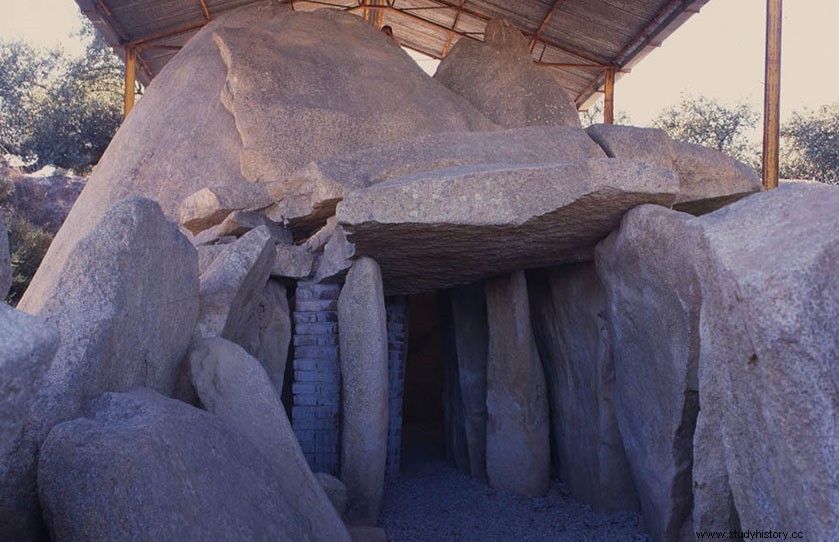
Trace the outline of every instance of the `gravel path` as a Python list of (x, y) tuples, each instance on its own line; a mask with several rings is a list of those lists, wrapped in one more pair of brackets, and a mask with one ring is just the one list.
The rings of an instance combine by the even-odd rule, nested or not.
[(399, 479), (386, 485), (382, 515), (382, 525), (386, 531), (390, 542), (483, 542), (508, 541), (519, 542), (542, 541), (619, 541), (648, 542), (649, 538), (638, 529), (639, 517), (636, 513), (595, 513), (587, 506), (572, 499), (560, 484), (554, 483), (545, 498), (522, 499), (510, 494), (493, 490), (484, 483), (461, 474), (440, 457), (432, 459), (403, 473)]

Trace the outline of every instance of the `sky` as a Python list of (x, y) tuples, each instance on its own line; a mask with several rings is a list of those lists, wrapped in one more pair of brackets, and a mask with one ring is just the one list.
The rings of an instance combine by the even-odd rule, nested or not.
[[(633, 124), (646, 125), (666, 106), (678, 103), (683, 93), (710, 96), (730, 105), (745, 100), (762, 112), (766, 0), (711, 0), (706, 6), (637, 66), (617, 82), (615, 91), (616, 109), (628, 113)], [(782, 84), (782, 119), (788, 119), (793, 110), (812, 109), (839, 100), (839, 76), (830, 57), (839, 17), (839, 0), (785, 0), (784, 5), (784, 22)], [(73, 0), (0, 0), (0, 40), (22, 39), (43, 47), (59, 46), (72, 53), (80, 53), (82, 45), (68, 36), (78, 28), (78, 6)], [(420, 65), (433, 70), (434, 62), (424, 62)]]

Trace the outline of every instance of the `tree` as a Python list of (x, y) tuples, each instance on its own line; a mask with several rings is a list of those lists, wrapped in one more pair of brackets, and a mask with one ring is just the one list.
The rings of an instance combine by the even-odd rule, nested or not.
[(788, 123), (782, 128), (783, 148), (781, 159), (781, 176), (787, 178), (810, 179), (839, 185), (839, 102), (824, 106), (815, 111), (796, 112)]
[(48, 164), (79, 171), (87, 169), (98, 161), (121, 122), (122, 71), (121, 63), (88, 23), (78, 35), (86, 42), (86, 53), (80, 58), (72, 58), (57, 52), (41, 52), (23, 43), (0, 44), (0, 143), (6, 152), (20, 157), (24, 161), (26, 170), (34, 171)]
[[(589, 107), (587, 110), (580, 112), (580, 117), (583, 127), (587, 127), (594, 124), (603, 122), (604, 118), (604, 100), (600, 99)], [(630, 125), (632, 124), (630, 116), (626, 112), (618, 110), (615, 114), (614, 123), (620, 125)]]
[(653, 126), (664, 130), (674, 139), (701, 145), (715, 149), (754, 166), (759, 163), (754, 144), (748, 139), (748, 131), (756, 126), (759, 116), (749, 104), (742, 103), (729, 107), (711, 98), (701, 96), (683, 95), (681, 102), (662, 111), (653, 122)]

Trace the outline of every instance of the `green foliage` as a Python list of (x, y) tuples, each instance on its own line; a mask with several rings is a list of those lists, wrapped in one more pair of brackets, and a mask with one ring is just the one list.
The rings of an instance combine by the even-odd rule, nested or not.
[(754, 165), (757, 161), (755, 146), (749, 140), (748, 131), (756, 126), (760, 116), (750, 105), (743, 103), (732, 106), (727, 106), (711, 98), (701, 96), (683, 95), (681, 102), (662, 111), (653, 122), (654, 127), (663, 129), (674, 139), (713, 148), (740, 160)]
[(822, 107), (814, 112), (795, 113), (792, 118), (782, 129), (783, 147), (781, 158), (781, 176), (785, 178), (793, 178), (810, 179), (832, 184), (839, 184), (839, 102)]
[(12, 177), (14, 172), (0, 159), (0, 212), (8, 234), (13, 280), (6, 301), (12, 305), (16, 305), (24, 293), (53, 240), (53, 235), (29, 221), (17, 208), (15, 204), (15, 191)]
[(15, 306), (27, 288), (45, 255), (53, 239), (52, 235), (34, 225), (25, 218), (17, 214), (13, 214), (7, 218), (7, 226), (11, 256), (11, 262), (13, 274), (13, 282), (6, 301)]
[(42, 52), (22, 42), (0, 43), (0, 145), (5, 152), (19, 157), (26, 163), (25, 170), (33, 171), (47, 165), (83, 171), (96, 163), (109, 143), (121, 121), (122, 71), (121, 64), (101, 38), (87, 25), (79, 36), (87, 42), (85, 55), (77, 59), (58, 52)]

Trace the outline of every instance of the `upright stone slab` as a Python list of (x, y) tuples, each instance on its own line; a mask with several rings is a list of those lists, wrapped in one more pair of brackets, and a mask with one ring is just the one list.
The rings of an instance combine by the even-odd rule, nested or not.
[(487, 432), (486, 461), (487, 477), (491, 487), (512, 492), (524, 497), (541, 496), (547, 492), (550, 481), (550, 457), (548, 404), (545, 380), (531, 326), (525, 273), (519, 271), (507, 276), (487, 280), (485, 285), (489, 331), (489, 343), (487, 363)]
[(5, 457), (14, 444), (19, 438), (29, 411), (37, 396), (42, 383), (42, 378), (50, 366), (59, 345), (60, 334), (57, 328), (36, 317), (14, 309), (0, 301), (0, 461)]
[(337, 302), (340, 291), (340, 284), (318, 284), (312, 281), (298, 281), (296, 289), (294, 319), (294, 369), (292, 423), (305, 456), (313, 471), (335, 475), (339, 474), (341, 373), (339, 362), (339, 347)]
[(54, 425), (79, 415), (84, 402), (106, 391), (124, 391), (143, 385), (166, 395), (173, 393), (178, 365), (186, 353), (198, 313), (198, 265), (196, 251), (173, 223), (167, 221), (157, 203), (144, 198), (130, 197), (116, 203), (86, 236), (77, 242), (68, 255), (65, 266), (50, 277), (45, 295), (22, 300), (21, 307), (45, 320), (60, 331), (61, 342), (21, 436), (0, 466), (0, 540), (25, 540), (40, 536), (42, 525), (35, 484), (35, 468), (38, 448)]
[(247, 342), (251, 333), (249, 321), (258, 308), (263, 298), (264, 289), (269, 278), (275, 255), (275, 243), (266, 227), (262, 226), (247, 233), (218, 256), (201, 276), (200, 287), (200, 314), (193, 334), (197, 338), (220, 336), (239, 344)]
[(486, 300), (483, 282), (451, 289), (447, 296), (447, 312), (446, 347), (449, 351), (444, 378), (446, 440), (447, 454), (462, 472), (476, 478), (486, 479), (487, 378), (488, 332)]
[(528, 271), (527, 276), (533, 328), (547, 380), (550, 405), (553, 466), (575, 497), (597, 510), (612, 511), (638, 508), (638, 500), (617, 422), (614, 405), (615, 371), (611, 342), (607, 327), (605, 294), (592, 261), (555, 268)]
[(386, 299), (388, 346), (388, 365), (389, 387), (388, 414), (389, 421), (388, 428), (388, 442), (386, 475), (390, 480), (399, 475), (401, 455), (402, 417), (402, 408), (404, 387), (405, 365), (407, 358), (409, 317), (407, 296), (391, 296)]
[(241, 432), (267, 459), (275, 464), (278, 484), (289, 498), (284, 506), (297, 517), (310, 517), (314, 519), (309, 526), (312, 538), (327, 541), (350, 540), (340, 517), (308, 466), (271, 380), (261, 364), (238, 345), (219, 338), (198, 340), (192, 347), (189, 359), (191, 380), (204, 406), (235, 430)]
[(259, 360), (270, 378), (278, 397), (282, 394), (287, 361), (289, 356), (289, 347), (291, 336), (291, 320), (285, 285), (276, 280), (268, 280), (263, 290), (258, 304), (243, 328), (245, 332), (240, 338), (238, 343), (250, 354)]
[[(766, 529), (803, 531), (808, 540), (834, 540), (839, 532), (839, 475), (836, 468), (839, 455), (839, 279), (839, 188), (821, 183), (787, 183), (772, 191), (751, 196), (697, 220), (709, 253), (701, 262), (700, 275), (703, 298), (700, 367), (700, 427), (715, 423), (720, 433), (695, 441), (695, 453), (715, 447), (723, 451), (728, 479), (742, 530)], [(724, 489), (714, 500), (725, 500), (728, 494)], [(696, 469), (714, 466), (697, 463)]]
[(699, 406), (697, 375), (699, 349), (700, 287), (692, 259), (696, 246), (688, 241), (692, 216), (657, 206), (645, 205), (628, 212), (620, 227), (596, 248), (596, 265), (606, 292), (608, 321), (613, 343), (615, 371), (615, 409), (625, 449), (637, 488), (645, 524), (654, 541), (694, 540), (691, 516), (693, 498), (691, 478), (693, 437)]
[(539, 125), (581, 126), (579, 116), (570, 97), (551, 74), (535, 65), (528, 47), (528, 41), (516, 27), (506, 20), (492, 20), (487, 23), (483, 42), (464, 38), (454, 45), (439, 66), (434, 78), (466, 99), (491, 120), (505, 128)]
[(351, 522), (374, 525), (378, 518), (383, 490), (387, 448), (388, 420), (388, 378), (386, 314), (381, 275), (378, 265), (371, 258), (360, 258), (351, 268), (338, 301), (339, 332), (341, 355), (342, 392), (341, 479), (347, 487), (349, 499), (348, 517)]
[[(309, 541), (316, 542), (349, 541), (349, 536), (341, 529), (330, 532), (320, 510), (301, 506), (300, 488), (290, 488), (282, 469), (238, 430), (216, 415), (140, 387), (127, 393), (106, 393), (92, 402), (86, 417), (56, 425), (45, 442), (38, 462), (38, 490), (53, 540), (70, 542), (144, 540), (241, 542), (245, 540), (287, 542)], [(328, 513), (337, 520), (334, 508)]]

